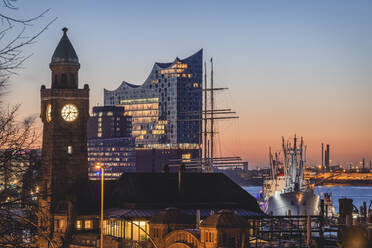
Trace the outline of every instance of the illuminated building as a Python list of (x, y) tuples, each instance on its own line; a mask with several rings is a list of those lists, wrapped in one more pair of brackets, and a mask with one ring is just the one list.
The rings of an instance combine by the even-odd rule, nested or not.
[[(197, 243), (211, 242), (210, 238), (205, 239), (205, 232), (212, 233), (216, 237), (223, 233), (231, 233), (235, 236), (246, 232), (246, 240), (248, 240), (248, 220), (252, 220), (263, 215), (255, 199), (238, 185), (222, 173), (126, 173), (117, 181), (111, 181), (105, 182), (105, 204), (103, 229), (104, 233), (104, 247), (152, 247), (149, 238), (148, 233), (160, 247), (172, 247), (162, 242), (169, 236), (181, 232), (183, 237), (190, 237), (190, 230), (194, 230), (199, 233), (198, 239), (192, 239)], [(98, 213), (99, 207), (98, 182), (91, 181), (78, 191), (77, 204), (80, 210), (76, 219), (73, 232), (75, 233), (74, 247), (95, 247), (98, 242), (97, 235), (87, 235), (88, 233), (95, 234), (99, 228), (99, 217), (93, 213)], [(62, 215), (57, 217), (62, 225), (67, 222), (67, 215)], [(221, 242), (227, 242), (231, 239), (223, 239), (220, 241), (216, 241), (213, 247), (220, 247)], [(61, 233), (66, 232), (66, 228), (59, 228), (56, 223), (55, 231)], [(220, 213), (220, 209), (230, 209), (230, 211), (225, 210)], [(227, 221), (220, 227), (221, 221)], [(198, 226), (198, 219), (203, 222)], [(208, 247), (199, 245), (194, 247)]]
[(155, 63), (149, 76), (142, 85), (134, 85), (124, 81), (115, 91), (104, 90), (104, 100), (105, 106), (123, 106), (125, 110), (125, 115), (132, 116), (132, 134), (135, 138), (136, 146), (148, 148), (166, 148), (173, 147), (180, 148), (195, 149), (199, 147), (201, 135), (202, 88), (202, 49), (190, 57), (183, 59), (176, 58), (172, 63)]
[(101, 107), (93, 107), (93, 114), (89, 119), (87, 124), (88, 146), (89, 178), (91, 180), (100, 180), (100, 175), (95, 166), (96, 163), (100, 163), (104, 165), (105, 169), (105, 180), (114, 180), (119, 178), (123, 172), (136, 172), (136, 156), (134, 139), (131, 136), (131, 127), (132, 125), (130, 116), (124, 116), (124, 107), (108, 106), (103, 106)]
[[(51, 247), (97, 247), (99, 223), (99, 213), (101, 209), (101, 182), (88, 179), (87, 124), (89, 117), (89, 88), (86, 84), (82, 89), (78, 88), (77, 76), (80, 66), (78, 58), (67, 36), (67, 28), (64, 28), (62, 37), (54, 53), (50, 66), (52, 70), (52, 88), (41, 87), (41, 116), (43, 123), (43, 134), (40, 189), (41, 194), (38, 200), (38, 214), (37, 229), (39, 233), (35, 246), (42, 248)], [(199, 210), (203, 219), (213, 211), (228, 208), (242, 216), (262, 216), (261, 212), (255, 198), (223, 174), (217, 173), (184, 173), (180, 170), (179, 174), (163, 173), (125, 173), (116, 181), (105, 181), (104, 188), (104, 204), (103, 208), (105, 221), (103, 226), (105, 230), (104, 243), (103, 247), (147, 247), (148, 236), (141, 233), (150, 231), (150, 219), (163, 209), (172, 206), (194, 214)], [(94, 139), (98, 142), (119, 140), (126, 137), (117, 137), (116, 133), (114, 112), (105, 114), (114, 126), (114, 130), (109, 129), (109, 138), (105, 137), (103, 115), (102, 110), (102, 133), (98, 129), (100, 113), (98, 114), (96, 123), (97, 129), (90, 138), (90, 142)], [(114, 155), (96, 154), (110, 159)], [(190, 160), (192, 156), (184, 155), (183, 160)], [(126, 118), (123, 113), (119, 116)], [(157, 118), (162, 121), (170, 120)], [(157, 125), (164, 125), (158, 122)]]

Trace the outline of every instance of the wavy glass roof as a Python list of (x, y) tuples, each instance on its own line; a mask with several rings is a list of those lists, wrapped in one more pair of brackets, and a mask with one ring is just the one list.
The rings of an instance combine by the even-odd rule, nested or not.
[(109, 90), (105, 89), (106, 92), (113, 92), (120, 89), (125, 88), (139, 88), (149, 83), (151, 75), (157, 70), (160, 69), (167, 69), (171, 67), (178, 62), (186, 63), (187, 64), (191, 64), (196, 61), (201, 60), (202, 60), (202, 57), (203, 49), (200, 49), (199, 51), (192, 55), (186, 58), (182, 59), (181, 59), (177, 57), (173, 62), (165, 63), (156, 62), (153, 67), (148, 77), (142, 85), (140, 85), (129, 83), (125, 81), (123, 81), (119, 87), (117, 89), (113, 90)]

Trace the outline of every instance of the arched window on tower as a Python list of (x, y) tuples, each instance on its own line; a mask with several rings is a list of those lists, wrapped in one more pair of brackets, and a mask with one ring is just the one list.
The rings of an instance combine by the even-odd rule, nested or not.
[(70, 76), (70, 82), (72, 87), (75, 87), (76, 86), (75, 81), (75, 74), (71, 73)]
[(62, 73), (61, 79), (61, 83), (62, 85), (66, 85), (67, 77), (65, 73)]

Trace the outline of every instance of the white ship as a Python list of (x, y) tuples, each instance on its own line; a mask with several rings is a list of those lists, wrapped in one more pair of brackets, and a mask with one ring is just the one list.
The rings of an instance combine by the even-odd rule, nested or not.
[(282, 138), (283, 162), (280, 162), (276, 153), (274, 158), (270, 151), (271, 178), (264, 181), (263, 188), (260, 194), (259, 201), (260, 205), (264, 212), (276, 216), (295, 215), (299, 216), (310, 215), (319, 215), (320, 207), (320, 197), (314, 193), (314, 186), (307, 183), (304, 179), (304, 164), (306, 153), (302, 136), (298, 143), (298, 138), (295, 136), (292, 143), (289, 141), (285, 142), (284, 137)]

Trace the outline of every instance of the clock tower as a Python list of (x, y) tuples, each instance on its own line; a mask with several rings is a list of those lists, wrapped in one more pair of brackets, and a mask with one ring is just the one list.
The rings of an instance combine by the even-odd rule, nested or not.
[(41, 86), (41, 119), (43, 123), (42, 156), (40, 195), (39, 202), (40, 209), (39, 224), (45, 234), (52, 236), (55, 224), (53, 219), (55, 214), (64, 212), (67, 216), (66, 233), (71, 229), (74, 218), (74, 203), (76, 199), (75, 195), (79, 188), (79, 183), (85, 183), (88, 179), (87, 140), (86, 129), (89, 116), (89, 87), (86, 83), (81, 90), (78, 86), (78, 71), (80, 66), (78, 57), (67, 35), (67, 28), (63, 28), (63, 35), (56, 48), (51, 59), (50, 67), (52, 76), (51, 81), (51, 88), (48, 88), (44, 85)]

